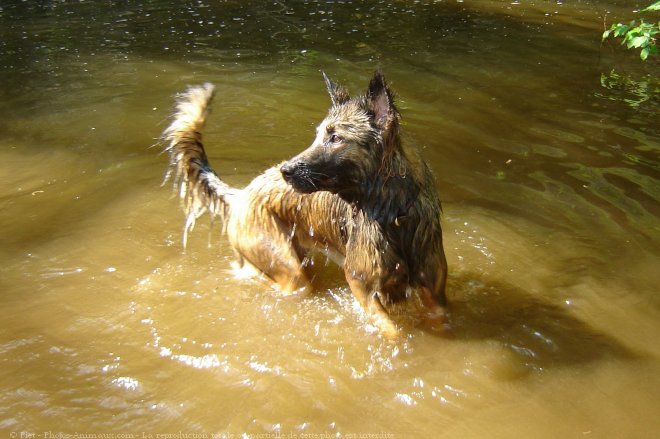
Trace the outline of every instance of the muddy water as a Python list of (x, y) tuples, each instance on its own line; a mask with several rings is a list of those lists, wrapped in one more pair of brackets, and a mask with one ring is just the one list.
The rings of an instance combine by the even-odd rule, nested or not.
[[(658, 96), (642, 78), (659, 73), (657, 61), (642, 64), (634, 53), (599, 43), (603, 22), (632, 17), (636, 2), (562, 4), (554, 2), (349, 2), (150, 2), (130, 6), (83, 2), (23, 2), (0, 6), (0, 110), (0, 429), (6, 437), (156, 438), (157, 433), (179, 438), (228, 437), (462, 437), (656, 437), (660, 432), (660, 295), (660, 213)], [(219, 89), (206, 136), (212, 163), (227, 182), (242, 186), (260, 171), (306, 147), (328, 104), (320, 69), (359, 93), (376, 67), (383, 69), (397, 91), (409, 141), (417, 143), (435, 171), (444, 203), (444, 232), (450, 269), (451, 337), (438, 337), (421, 330), (401, 315), (406, 337), (394, 344), (383, 341), (365, 321), (336, 269), (321, 259), (315, 261), (324, 278), (322, 290), (308, 299), (276, 300), (267, 288), (232, 271), (230, 249), (220, 233), (203, 220), (191, 236), (185, 253), (181, 245), (183, 218), (169, 188), (160, 186), (167, 158), (150, 147), (167, 122), (173, 94), (192, 83), (213, 81)]]

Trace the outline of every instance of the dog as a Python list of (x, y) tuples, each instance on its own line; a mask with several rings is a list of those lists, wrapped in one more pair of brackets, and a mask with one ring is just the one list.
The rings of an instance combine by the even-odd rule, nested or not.
[(202, 141), (201, 133), (214, 93), (213, 84), (191, 87), (178, 96), (172, 122), (162, 133), (161, 139), (169, 156), (169, 165), (165, 180), (172, 179), (186, 217), (183, 241), (184, 246), (196, 220), (205, 213), (220, 218), (240, 266), (251, 265), (276, 284), (281, 294), (303, 294), (312, 290), (310, 267), (305, 262), (309, 250), (320, 250), (341, 266), (353, 294), (379, 332), (390, 338), (396, 338), (400, 331), (388, 313), (388, 305), (410, 298), (416, 293), (433, 321), (445, 322), (447, 313), (445, 291), (447, 268), (441, 229), (441, 205), (432, 172), (416, 150), (403, 144), (400, 133), (400, 114), (394, 103), (394, 96), (381, 71), (376, 71), (370, 81), (365, 95), (351, 98), (345, 88), (333, 82), (323, 73), (331, 104), (327, 115), (317, 127), (315, 139), (309, 147), (293, 158), (267, 170), (242, 189), (233, 188), (223, 181), (209, 164)]

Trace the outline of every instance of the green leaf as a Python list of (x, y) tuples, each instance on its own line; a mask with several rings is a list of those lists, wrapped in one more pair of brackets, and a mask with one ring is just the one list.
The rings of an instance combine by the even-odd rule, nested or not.
[(656, 23), (658, 24), (650, 24), (650, 36), (654, 36), (658, 34), (660, 34), (660, 22)]
[(619, 24), (614, 30), (614, 35), (617, 37), (621, 37), (625, 35), (626, 33), (630, 28), (630, 26)]
[(629, 43), (629, 47), (639, 48), (648, 44), (649, 40), (648, 37), (644, 36), (638, 36), (633, 38), (632, 38)]
[(656, 1), (656, 2), (652, 4), (644, 9), (641, 10), (641, 12), (658, 11), (660, 11), (660, 1)]
[(640, 58), (644, 61), (646, 60), (650, 52), (650, 48), (648, 47), (647, 47), (643, 49), (642, 50), (640, 53)]

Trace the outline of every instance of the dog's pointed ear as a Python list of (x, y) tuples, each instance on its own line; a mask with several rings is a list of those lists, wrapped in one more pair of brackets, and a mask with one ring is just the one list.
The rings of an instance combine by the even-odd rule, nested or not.
[(394, 99), (393, 94), (387, 84), (383, 75), (380, 71), (376, 71), (368, 86), (367, 97), (374, 115), (375, 122), (379, 127), (383, 128), (398, 120), (399, 114), (394, 104)]
[(331, 81), (325, 73), (326, 72), (322, 72), (328, 92), (331, 98), (333, 106), (338, 106), (348, 101), (350, 98), (349, 94), (345, 88)]

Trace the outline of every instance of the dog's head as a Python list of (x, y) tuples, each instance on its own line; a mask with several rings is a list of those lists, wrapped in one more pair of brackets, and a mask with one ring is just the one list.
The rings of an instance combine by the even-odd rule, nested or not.
[(334, 83), (324, 74), (326, 85), (332, 101), (328, 114), (317, 128), (315, 140), (307, 149), (281, 166), (280, 170), (285, 180), (299, 192), (308, 193), (319, 191), (329, 191), (338, 194), (349, 201), (353, 201), (358, 195), (358, 191), (375, 178), (387, 166), (388, 160), (400, 144), (398, 131), (399, 114), (393, 103), (393, 95), (380, 72), (376, 72), (369, 84), (366, 95), (350, 99), (348, 92), (342, 87)]

